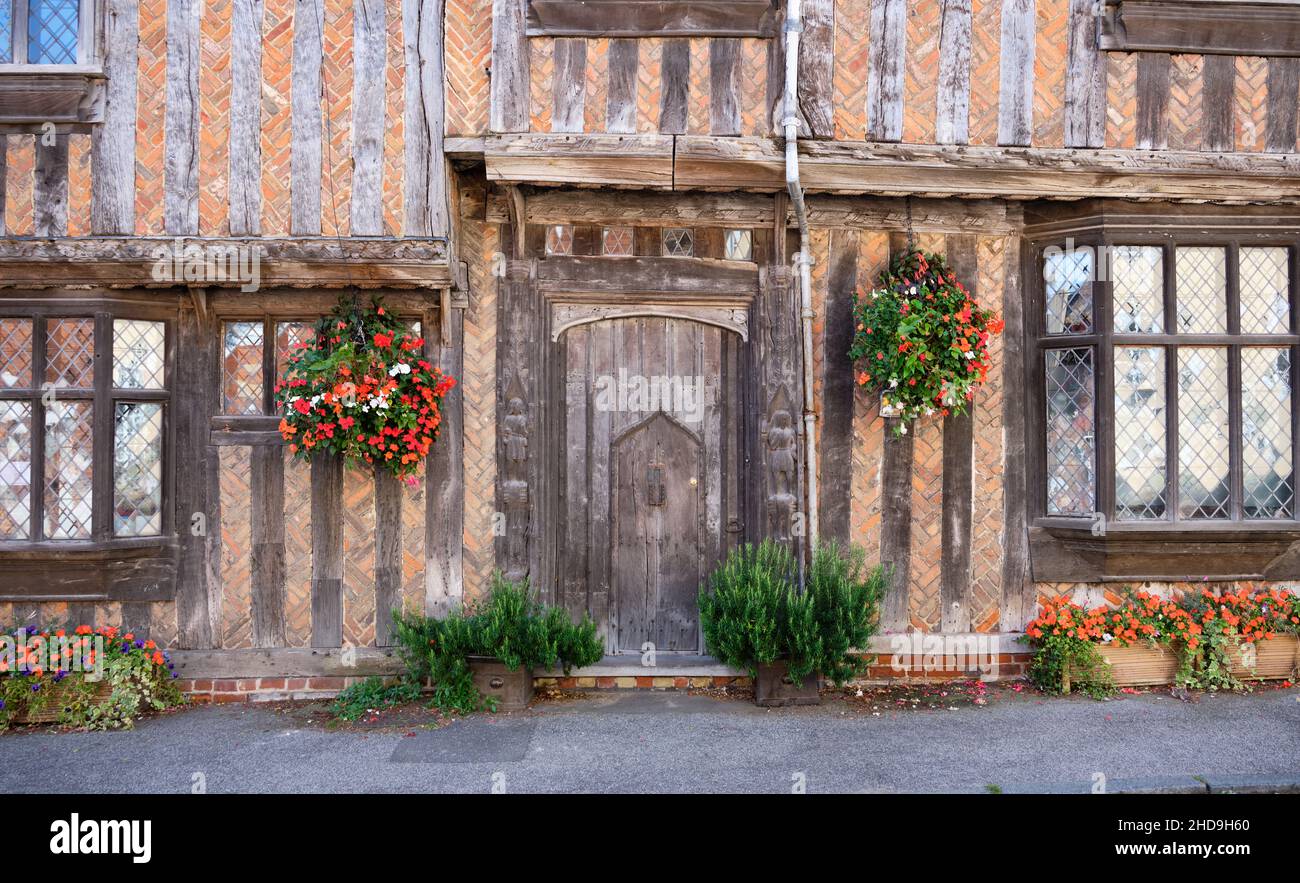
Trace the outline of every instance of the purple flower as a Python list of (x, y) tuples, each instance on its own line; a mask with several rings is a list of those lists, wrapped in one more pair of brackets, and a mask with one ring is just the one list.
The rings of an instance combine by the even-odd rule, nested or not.
[(6, 704), (4, 700), (0, 699), (0, 710), (2, 710), (5, 708)]
[(32, 693), (39, 692), (40, 688), (40, 684), (32, 684), (31, 688)]
[(134, 641), (134, 647), (141, 650), (144, 646), (143, 640), (138, 639)]

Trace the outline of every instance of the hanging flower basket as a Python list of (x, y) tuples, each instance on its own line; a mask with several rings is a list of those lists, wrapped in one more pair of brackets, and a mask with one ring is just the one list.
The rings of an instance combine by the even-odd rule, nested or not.
[(286, 367), (275, 387), (275, 402), (283, 417), (278, 428), (295, 456), (307, 461), (319, 451), (340, 454), (348, 464), (366, 467), (373, 465), (411, 483), (439, 433), (442, 399), (457, 381), (443, 374), (423, 357), (424, 340), (403, 322), (388, 314), (377, 299), (368, 309), (344, 302), (316, 324), (314, 338), (297, 346), (288, 356)]
[(990, 336), (1001, 332), (1004, 323), (991, 312), (980, 307), (940, 256), (911, 250), (896, 257), (881, 275), (876, 289), (856, 293), (854, 307), (855, 333), (849, 355), (857, 367), (856, 384), (881, 395), (881, 414), (899, 418), (894, 431), (906, 434), (908, 423), (918, 417), (964, 413), (978, 388), (986, 379), (991, 362), (987, 347)]

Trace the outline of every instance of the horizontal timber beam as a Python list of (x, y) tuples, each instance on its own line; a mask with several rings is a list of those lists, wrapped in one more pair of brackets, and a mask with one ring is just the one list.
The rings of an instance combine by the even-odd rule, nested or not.
[[(800, 176), (807, 191), (819, 193), (1038, 200), (1100, 197), (1237, 204), (1290, 202), (1300, 199), (1300, 155), (1092, 149), (1062, 149), (855, 142), (800, 141)], [(682, 190), (773, 192), (784, 188), (784, 155), (777, 139), (698, 136), (524, 135), (486, 138), (482, 147), (488, 180), (551, 185), (575, 184)], [(475, 144), (460, 138), (455, 145), (462, 157), (471, 156)]]
[(343, 239), (316, 237), (284, 238), (132, 237), (68, 237), (51, 239), (11, 238), (0, 241), (0, 288), (45, 288), (83, 285), (101, 287), (269, 287), (367, 287), (446, 288), (453, 284), (446, 240), (375, 237)]
[(172, 658), (177, 676), (188, 679), (280, 677), (317, 677), (330, 676), (349, 677), (397, 675), (405, 671), (402, 663), (393, 651), (387, 648), (270, 648), (266, 649), (198, 650), (172, 650)]

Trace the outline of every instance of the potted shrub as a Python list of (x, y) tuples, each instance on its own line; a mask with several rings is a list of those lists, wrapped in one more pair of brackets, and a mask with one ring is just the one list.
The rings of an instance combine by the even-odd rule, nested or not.
[(440, 619), (394, 611), (399, 651), (407, 667), (408, 679), (418, 683), (432, 681), (435, 704), (444, 709), (468, 713), (485, 708), (493, 711), (525, 709), (533, 696), (533, 670), (561, 666), (566, 674), (573, 668), (591, 665), (603, 658), (604, 646), (588, 616), (575, 625), (564, 608), (544, 605), (532, 598), (527, 584), (508, 581), (497, 573), (487, 598)]
[(796, 560), (786, 547), (767, 540), (757, 547), (747, 545), (734, 551), (713, 574), (698, 600), (707, 650), (724, 663), (748, 671), (755, 684), (755, 702), (765, 707), (820, 703), (820, 679), (824, 677), (839, 686), (863, 672), (867, 661), (853, 650), (865, 647), (878, 627), (877, 608), (884, 589), (884, 575), (880, 567), (866, 568), (864, 552), (853, 547), (845, 554), (834, 543), (816, 548), (802, 591), (798, 585)]

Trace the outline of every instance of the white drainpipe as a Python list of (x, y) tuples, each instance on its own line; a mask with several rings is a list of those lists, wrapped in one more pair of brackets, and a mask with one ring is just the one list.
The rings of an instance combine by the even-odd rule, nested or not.
[(786, 184), (795, 211), (800, 237), (800, 251), (795, 257), (802, 308), (802, 318), (804, 397), (804, 415), (806, 450), (807, 520), (809, 545), (815, 545), (818, 535), (818, 497), (813, 362), (812, 306), (810, 236), (803, 190), (800, 183), (797, 142), (799, 123), (797, 108), (798, 53), (801, 30), (801, 0), (787, 0), (785, 35), (785, 60), (786, 64), (782, 122), (785, 144)]

